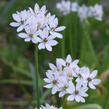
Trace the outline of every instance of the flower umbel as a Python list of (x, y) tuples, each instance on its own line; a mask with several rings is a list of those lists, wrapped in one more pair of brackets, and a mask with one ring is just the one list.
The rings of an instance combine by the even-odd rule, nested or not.
[(38, 44), (38, 48), (41, 49), (47, 49), (48, 51), (52, 51), (52, 47), (58, 44), (58, 41), (57, 43), (56, 38), (61, 38), (63, 37), (61, 33), (58, 32), (65, 30), (65, 26), (59, 26), (58, 28), (58, 18), (54, 15), (49, 14), (51, 13), (47, 13), (46, 7), (45, 5), (40, 8), (38, 4), (36, 3), (34, 7), (34, 11), (33, 9), (29, 7), (29, 10), (25, 10), (20, 12), (17, 11), (16, 13), (12, 14), (13, 18), (16, 21), (11, 23), (10, 22), (10, 26), (17, 27), (17, 32), (19, 32), (21, 33), (18, 33), (18, 37), (23, 38), (25, 42), (33, 41), (32, 42), (32, 43), (37, 44)]
[(67, 99), (69, 101), (73, 101), (75, 100), (77, 102), (85, 102), (85, 97), (88, 97), (87, 91), (90, 89), (96, 89), (96, 85), (98, 85), (99, 84), (101, 80), (95, 78), (97, 74), (97, 70), (92, 71), (92, 73), (91, 73), (89, 68), (87, 67), (79, 67), (78, 64), (79, 60), (77, 59), (73, 61), (72, 60), (71, 56), (69, 54), (66, 59), (66, 60), (59, 58), (56, 59), (56, 67), (55, 65), (50, 63), (50, 65), (49, 63), (50, 68), (51, 69), (46, 72), (46, 76), (48, 77), (44, 78), (44, 81), (48, 84), (43, 87), (52, 89), (52, 94), (56, 94), (54, 93), (59, 92), (59, 97), (62, 97), (67, 94), (68, 95), (69, 95)]

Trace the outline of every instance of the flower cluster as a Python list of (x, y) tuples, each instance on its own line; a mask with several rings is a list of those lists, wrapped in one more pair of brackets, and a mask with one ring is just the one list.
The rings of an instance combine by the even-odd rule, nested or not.
[(52, 51), (52, 46), (54, 46), (58, 44), (58, 42), (54, 39), (58, 38), (62, 38), (62, 34), (58, 33), (66, 28), (64, 27), (66, 26), (62, 26), (58, 27), (58, 19), (55, 15), (51, 15), (51, 13), (47, 12), (46, 7), (47, 6), (42, 6), (41, 9), (37, 3), (36, 3), (34, 7), (34, 11), (30, 6), (28, 10), (24, 10), (20, 12), (17, 11), (16, 13), (12, 14), (13, 18), (15, 21), (16, 22), (11, 22), (10, 25), (14, 27), (17, 27), (18, 36), (21, 38), (23, 38), (25, 42), (27, 42), (31, 41), (35, 44), (38, 44), (38, 48), (41, 49), (45, 49), (45, 47), (48, 51)]
[(56, 67), (55, 65), (51, 63), (49, 64), (50, 70), (47, 71), (46, 74), (47, 77), (43, 80), (47, 83), (49, 83), (43, 87), (52, 89), (52, 94), (56, 94), (54, 93), (59, 92), (59, 97), (62, 97), (67, 94), (68, 95), (69, 95), (67, 99), (68, 101), (72, 101), (74, 100), (78, 102), (85, 102), (84, 96), (85, 97), (89, 96), (88, 95), (86, 92), (89, 90), (87, 89), (96, 89), (96, 84), (97, 86), (100, 82), (100, 80), (99, 79), (95, 79), (95, 78), (97, 74), (97, 70), (95, 70), (91, 72), (89, 68), (87, 67), (79, 67), (78, 64), (79, 60), (74, 60), (73, 62), (70, 55), (68, 55), (66, 59), (67, 60), (60, 59), (62, 58), (57, 58), (56, 61)]
[[(51, 106), (48, 104), (47, 103), (44, 107), (43, 105), (39, 108), (42, 109), (62, 109), (62, 107), (60, 108), (54, 107), (56, 106)], [(37, 109), (36, 107), (35, 109)]]
[(103, 10), (102, 5), (98, 4), (96, 4), (93, 6), (89, 6), (89, 7), (84, 4), (81, 6), (79, 6), (77, 2), (73, 2), (67, 1), (62, 0), (62, 1), (56, 4), (57, 9), (61, 10), (59, 11), (63, 13), (63, 15), (66, 15), (70, 13), (71, 12), (77, 12), (78, 16), (79, 16), (81, 21), (87, 20), (87, 18), (92, 17), (93, 17), (98, 20), (101, 21), (103, 16)]

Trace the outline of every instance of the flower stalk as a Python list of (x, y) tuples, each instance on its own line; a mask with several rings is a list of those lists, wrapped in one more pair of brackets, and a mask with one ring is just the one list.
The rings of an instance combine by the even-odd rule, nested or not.
[[(84, 36), (86, 36), (81, 40), (83, 40), (82, 44), (82, 48), (84, 46), (85, 48), (86, 44), (85, 46), (86, 43), (87, 42), (90, 50), (94, 60), (96, 64), (96, 66), (99, 70), (99, 65), (98, 60), (95, 53), (92, 42), (91, 41), (90, 36), (87, 29), (89, 27), (85, 27), (87, 26), (83, 23), (81, 23), (83, 31)], [(84, 38), (85, 38), (85, 39), (84, 40)], [(85, 42), (85, 41), (86, 41), (86, 42)]]
[(39, 78), (38, 65), (38, 48), (36, 44), (35, 46), (35, 77), (36, 87), (35, 86), (36, 90), (37, 97), (36, 95), (37, 105), (37, 109), (41, 108), (40, 107), (40, 95), (39, 82)]

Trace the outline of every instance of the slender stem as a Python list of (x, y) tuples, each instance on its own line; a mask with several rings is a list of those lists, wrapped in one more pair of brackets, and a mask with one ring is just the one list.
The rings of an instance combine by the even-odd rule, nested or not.
[(63, 36), (63, 38), (61, 46), (61, 54), (62, 58), (65, 58), (65, 36)]
[(36, 85), (36, 89), (37, 99), (36, 97), (37, 103), (37, 109), (41, 108), (40, 107), (40, 95), (39, 82), (39, 78), (38, 65), (38, 49), (36, 44), (35, 46), (35, 71)]
[(74, 23), (73, 21), (74, 26), (73, 26), (72, 30), (74, 30), (74, 33), (71, 34), (75, 34), (73, 36), (73, 42), (74, 40), (73, 45), (73, 53), (74, 51), (73, 55), (74, 60), (75, 59), (77, 55), (77, 50), (78, 46), (77, 45), (78, 39), (77, 35), (78, 36), (77, 32), (78, 33), (77, 29), (78, 31), (77, 25), (78, 27), (78, 18), (77, 13), (73, 13), (73, 17)]
[(65, 95), (62, 99), (61, 103), (61, 107), (63, 107), (63, 109), (65, 109), (66, 104), (65, 106), (66, 103), (65, 100), (66, 100), (66, 96)]
[(83, 31), (89, 46), (91, 52), (94, 60), (95, 60), (96, 66), (99, 70), (99, 65), (95, 52), (91, 41), (90, 36), (88, 32), (87, 27), (85, 27), (85, 26), (82, 22), (82, 25)]
[[(66, 30), (64, 30), (63, 33), (63, 37), (61, 45), (61, 54), (62, 58), (65, 58), (65, 36)], [(66, 18), (64, 16), (63, 20), (63, 24), (65, 24)]]
[(72, 57), (73, 55), (73, 38), (72, 34), (73, 36), (72, 27), (72, 21), (71, 23), (72, 19), (72, 14), (69, 14), (69, 16), (70, 20), (68, 21), (69, 27), (69, 41), (70, 53)]

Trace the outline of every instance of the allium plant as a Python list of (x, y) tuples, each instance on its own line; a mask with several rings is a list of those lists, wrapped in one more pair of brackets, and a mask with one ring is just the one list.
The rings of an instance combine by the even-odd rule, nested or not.
[(61, 38), (63, 37), (61, 33), (58, 32), (65, 30), (65, 26), (62, 26), (58, 27), (58, 19), (55, 15), (51, 15), (51, 13), (46, 10), (46, 6), (45, 5), (40, 8), (38, 4), (36, 3), (33, 10), (30, 6), (28, 10), (24, 10), (19, 12), (17, 11), (16, 13), (12, 14), (12, 16), (15, 21), (10, 23), (10, 26), (15, 27), (17, 27), (18, 37), (23, 38), (25, 42), (30, 42), (30, 41), (35, 44), (35, 68), (36, 72), (35, 76), (36, 80), (35, 79), (36, 85), (35, 87), (34, 85), (37, 95), (37, 99), (36, 97), (37, 103), (37, 109), (58, 109), (56, 108), (47, 104), (46, 107), (42, 106), (40, 108), (40, 95), (39, 86), (39, 82), (38, 77), (39, 79), (38, 66), (38, 48), (39, 50), (43, 49), (47, 49), (48, 51), (52, 51), (52, 46), (54, 46), (58, 44), (58, 41), (57, 43), (56, 38)]
[[(52, 47), (58, 44), (58, 43), (55, 38), (61, 38), (63, 37), (61, 33), (58, 32), (65, 30), (65, 26), (62, 26), (58, 27), (58, 19), (55, 15), (51, 15), (51, 13), (46, 10), (46, 6), (42, 6), (41, 9), (37, 3), (36, 3), (33, 9), (29, 7), (29, 9), (18, 12), (18, 11), (12, 15), (15, 22), (11, 22), (10, 25), (13, 27), (17, 27), (18, 37), (22, 38), (26, 42), (30, 42), (34, 43), (35, 47), (35, 72), (36, 70), (35, 77), (35, 85), (37, 86), (34, 86), (37, 94), (37, 99), (36, 97), (37, 103), (37, 108), (34, 109), (61, 109), (63, 108), (58, 108), (54, 106), (50, 106), (49, 104), (44, 105), (46, 106), (40, 105), (40, 97), (39, 82), (38, 63), (38, 48), (39, 50), (43, 49), (47, 49), (48, 51), (52, 51)], [(97, 74), (97, 70), (95, 70), (91, 72), (89, 68), (87, 67), (80, 67), (78, 64), (79, 60), (78, 59), (73, 61), (70, 55), (68, 55), (66, 59), (66, 60), (59, 58), (56, 59), (56, 65), (49, 63), (49, 65), (50, 69), (46, 72), (46, 76), (48, 76), (43, 80), (48, 84), (43, 87), (51, 89), (53, 95), (57, 93), (58, 92), (59, 93), (59, 97), (64, 97), (62, 96), (68, 95), (67, 98), (68, 101), (85, 102), (85, 97), (87, 97), (88, 96), (87, 91), (90, 89), (96, 89), (96, 85), (100, 84), (100, 79), (95, 78)], [(65, 15), (71, 12), (69, 11), (78, 12), (79, 17), (80, 16), (82, 17), (79, 19), (86, 19), (87, 14), (89, 9), (91, 10), (88, 16), (92, 16), (99, 20), (101, 20), (102, 16), (101, 11), (102, 11), (102, 7), (98, 5), (89, 8), (85, 6), (79, 7), (77, 3), (76, 2), (72, 3), (70, 1), (64, 2), (66, 1), (62, 1), (62, 3), (58, 3), (57, 6), (64, 15)], [(99, 6), (100, 10), (98, 11), (97, 9)], [(84, 11), (80, 11), (83, 9), (84, 7)]]
[(92, 17), (90, 18), (95, 18), (97, 20), (101, 21), (103, 16), (103, 9), (102, 5), (98, 4), (96, 4), (93, 6), (87, 6), (84, 4), (81, 6), (79, 6), (77, 2), (71, 2), (68, 0), (67, 1), (63, 0), (62, 1), (57, 3), (56, 6), (57, 9), (61, 12), (62, 12), (63, 15), (66, 15), (70, 13), (71, 12), (77, 12), (78, 15), (81, 21), (87, 21), (87, 18)]
[(59, 97), (63, 97), (64, 95), (68, 95), (67, 100), (69, 101), (73, 101), (75, 100), (77, 102), (85, 102), (85, 97), (88, 97), (87, 91), (90, 89), (96, 89), (96, 85), (98, 85), (99, 84), (101, 80), (99, 79), (94, 78), (97, 76), (97, 70), (95, 70), (91, 72), (89, 68), (87, 67), (80, 67), (78, 64), (79, 60), (74, 60), (73, 62), (70, 55), (68, 55), (66, 59), (67, 60), (60, 59), (62, 58), (57, 58), (56, 61), (56, 67), (55, 65), (50, 63), (49, 65), (50, 69), (46, 72), (46, 76), (48, 76), (43, 80), (48, 84), (44, 86), (44, 87), (52, 90), (51, 94), (52, 92), (53, 95), (57, 93), (55, 92), (59, 92)]

